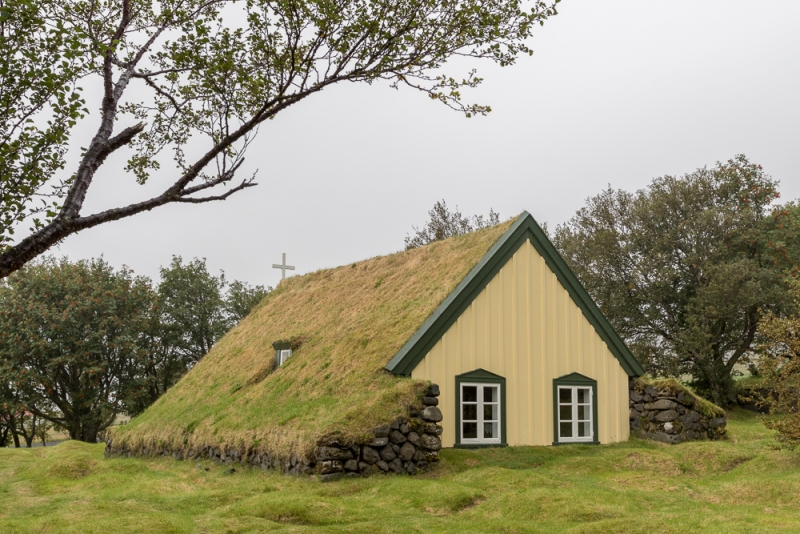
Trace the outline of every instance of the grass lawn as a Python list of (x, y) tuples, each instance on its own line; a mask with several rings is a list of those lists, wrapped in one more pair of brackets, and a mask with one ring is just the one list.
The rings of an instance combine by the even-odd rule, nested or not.
[(0, 532), (310, 532), (623, 532), (627, 533), (742, 532), (800, 532), (800, 453), (775, 450), (770, 435), (750, 412), (729, 412), (729, 441), (701, 442), (670, 446), (637, 440), (608, 446), (524, 447), (500, 449), (442, 451), (442, 461), (435, 473), (416, 477), (381, 476), (328, 483), (247, 469), (226, 475), (226, 467), (204, 461), (200, 469), (194, 461), (122, 459), (104, 460), (103, 446), (66, 442), (53, 448), (26, 450), (0, 449)]

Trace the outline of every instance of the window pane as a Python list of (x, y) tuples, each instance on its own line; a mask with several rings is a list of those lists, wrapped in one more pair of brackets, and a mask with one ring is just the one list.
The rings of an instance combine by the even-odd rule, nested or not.
[(589, 391), (591, 391), (587, 388), (579, 388), (577, 391), (578, 403), (589, 403), (590, 399)]
[(494, 387), (484, 386), (483, 391), (484, 402), (497, 402), (498, 398), (498, 388)]
[(462, 438), (467, 439), (473, 439), (477, 438), (477, 429), (478, 425), (474, 422), (470, 423), (463, 423), (463, 427)]
[(579, 405), (578, 408), (578, 420), (581, 421), (586, 421), (590, 419), (590, 410), (588, 405)]
[(462, 407), (462, 420), (467, 421), (473, 421), (477, 420), (477, 405), (473, 404), (463, 404)]
[(572, 421), (572, 405), (563, 405), (559, 407), (559, 419), (562, 421)]
[(560, 437), (562, 437), (567, 438), (572, 437), (572, 423), (565, 423), (561, 422), (559, 426), (560, 426)]
[(499, 438), (498, 423), (494, 422), (495, 423), (484, 423), (484, 439), (492, 439)]
[(497, 404), (485, 404), (483, 407), (483, 419), (486, 421), (494, 421), (498, 419), (497, 408)]
[(559, 403), (572, 403), (572, 390), (568, 388), (559, 388)]
[(578, 424), (578, 437), (587, 437), (591, 436), (591, 422), (583, 422)]
[(477, 386), (464, 386), (462, 392), (463, 390), (463, 402), (477, 402)]

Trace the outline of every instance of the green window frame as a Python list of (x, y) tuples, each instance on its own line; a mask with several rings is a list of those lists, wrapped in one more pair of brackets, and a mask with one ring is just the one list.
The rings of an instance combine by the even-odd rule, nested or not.
[[(554, 438), (553, 445), (578, 444), (599, 444), (598, 437), (598, 409), (599, 399), (597, 393), (597, 381), (593, 379), (578, 373), (572, 373), (553, 380), (553, 422)], [(559, 424), (561, 420), (559, 412), (559, 387), (564, 388), (590, 388), (591, 392), (590, 396), (591, 400), (591, 422), (592, 434), (591, 439), (585, 440), (576, 437), (570, 438), (560, 438)], [(574, 423), (574, 411), (569, 421)], [(576, 402), (572, 401), (570, 405), (579, 406)]]
[[(455, 448), (507, 447), (506, 428), (506, 378), (482, 369), (477, 369), (470, 372), (455, 376), (456, 412), (456, 437)], [(489, 442), (485, 443), (465, 441), (462, 437), (462, 385), (498, 385), (499, 413), (499, 431), (500, 437), (499, 442)], [(476, 406), (482, 406), (482, 402), (476, 401)], [(492, 401), (486, 404), (494, 404)]]

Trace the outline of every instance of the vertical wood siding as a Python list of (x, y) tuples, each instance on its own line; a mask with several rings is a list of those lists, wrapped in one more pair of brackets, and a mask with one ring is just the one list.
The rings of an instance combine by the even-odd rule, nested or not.
[(411, 373), (413, 378), (430, 380), (441, 387), (440, 406), (444, 415), (443, 446), (450, 447), (455, 444), (455, 376), (481, 368), (505, 377), (507, 386), (506, 399), (507, 440), (509, 445), (550, 445), (553, 441), (553, 379), (576, 371), (597, 381), (598, 423), (599, 442), (606, 443), (628, 440), (629, 435), (628, 376), (542, 258), (528, 240), (514, 255)]

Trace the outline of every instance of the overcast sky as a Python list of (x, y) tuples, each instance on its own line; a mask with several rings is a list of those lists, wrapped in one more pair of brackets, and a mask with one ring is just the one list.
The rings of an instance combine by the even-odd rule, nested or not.
[[(421, 226), (435, 201), (442, 198), (465, 214), (488, 213), (490, 206), (505, 219), (525, 210), (552, 227), (569, 219), (587, 198), (608, 185), (627, 190), (644, 188), (654, 176), (680, 175), (743, 152), (780, 182), (783, 201), (800, 197), (800, 178), (797, 174), (800, 134), (800, 4), (797, 0), (669, 0), (563, 0), (558, 14), (538, 30), (531, 44), (536, 54), (507, 69), (479, 62), (475, 65), (486, 80), (482, 88), (468, 93), (467, 100), (493, 106), (489, 116), (468, 119), (410, 90), (395, 91), (384, 85), (341, 85), (309, 98), (264, 125), (241, 171), (258, 173), (259, 186), (236, 194), (223, 203), (167, 206), (67, 238), (54, 253), (76, 259), (103, 256), (111, 263), (154, 278), (173, 254), (206, 258), (211, 269), (254, 284), (277, 285), (281, 273), (271, 267), (285, 253), (298, 274), (398, 251), (413, 225)], [(84, 213), (132, 202), (164, 187), (142, 188), (122, 173), (120, 162), (108, 161), (92, 186)]]

